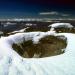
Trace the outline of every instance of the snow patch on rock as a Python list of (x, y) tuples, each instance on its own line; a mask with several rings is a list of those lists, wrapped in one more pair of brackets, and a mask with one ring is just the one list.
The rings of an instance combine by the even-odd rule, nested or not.
[(48, 26), (49, 27), (56, 28), (63, 27), (68, 28), (72, 28), (73, 26), (69, 23), (54, 23)]

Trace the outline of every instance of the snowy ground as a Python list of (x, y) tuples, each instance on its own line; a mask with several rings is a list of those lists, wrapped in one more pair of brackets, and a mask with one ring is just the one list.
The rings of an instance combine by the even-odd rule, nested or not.
[[(9, 37), (2, 37), (0, 40), (0, 75), (75, 75), (75, 34), (69, 33), (55, 33), (55, 31), (50, 31), (46, 32), (36, 32), (24, 33), (20, 33), (8, 36)], [(65, 53), (60, 55), (50, 57), (42, 58), (24, 58), (18, 55), (12, 48), (12, 44), (15, 43), (19, 43), (23, 41), (23, 40), (27, 40), (26, 41), (31, 39), (31, 41), (32, 39), (34, 43), (38, 43), (39, 39), (47, 35), (52, 35), (57, 36), (62, 35), (66, 37), (67, 39), (67, 46), (65, 50)]]

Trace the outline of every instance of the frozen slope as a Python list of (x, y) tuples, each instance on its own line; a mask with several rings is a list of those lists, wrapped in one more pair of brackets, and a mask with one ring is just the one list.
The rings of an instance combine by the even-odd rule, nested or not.
[[(47, 33), (41, 32), (33, 32), (29, 33), (23, 33), (7, 36), (9, 37), (2, 37), (0, 40), (0, 75), (75, 75), (75, 34), (67, 33), (61, 33), (57, 34), (53, 32), (54, 33), (50, 32), (45, 32)], [(20, 57), (12, 48), (11, 45), (14, 43), (18, 43), (23, 41), (24, 40), (28, 40), (32, 39), (34, 43), (37, 43), (38, 41), (38, 39), (42, 38), (42, 37), (47, 35), (56, 35), (54, 36), (64, 35), (67, 39), (67, 45), (65, 53), (60, 55), (50, 57), (42, 58), (36, 58), (28, 59)], [(37, 42), (34, 40), (37, 39)]]

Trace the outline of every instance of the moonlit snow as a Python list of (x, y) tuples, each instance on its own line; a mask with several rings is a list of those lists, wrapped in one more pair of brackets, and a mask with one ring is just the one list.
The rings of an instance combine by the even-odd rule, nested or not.
[[(57, 33), (54, 31), (49, 31), (47, 32), (36, 32), (20, 33), (16, 33), (18, 34), (11, 35), (7, 37), (1, 37), (0, 40), (0, 75), (75, 75), (75, 34), (69, 33)], [(65, 36), (67, 39), (67, 46), (65, 50), (65, 53), (60, 55), (50, 57), (40, 58), (25, 58), (21, 57), (18, 53), (17, 55), (17, 51), (16, 53), (15, 50), (12, 49), (12, 44), (14, 43), (18, 43), (16, 44), (23, 42), (25, 39), (25, 41), (32, 40), (34, 44), (35, 43), (37, 43), (40, 41), (38, 40), (45, 36), (47, 36), (48, 35), (61, 36)], [(58, 24), (60, 27), (59, 23)]]

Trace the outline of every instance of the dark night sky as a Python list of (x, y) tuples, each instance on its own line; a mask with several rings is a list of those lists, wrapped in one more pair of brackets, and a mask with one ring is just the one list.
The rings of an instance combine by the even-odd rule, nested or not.
[(0, 14), (1, 18), (3, 16), (16, 16), (14, 15), (19, 16), (25, 16), (23, 15), (27, 16), (25, 15), (30, 16), (31, 15), (36, 16), (37, 13), (42, 12), (47, 12), (54, 11), (61, 12), (69, 14), (74, 14), (75, 12), (75, 4), (74, 0), (0, 0)]

